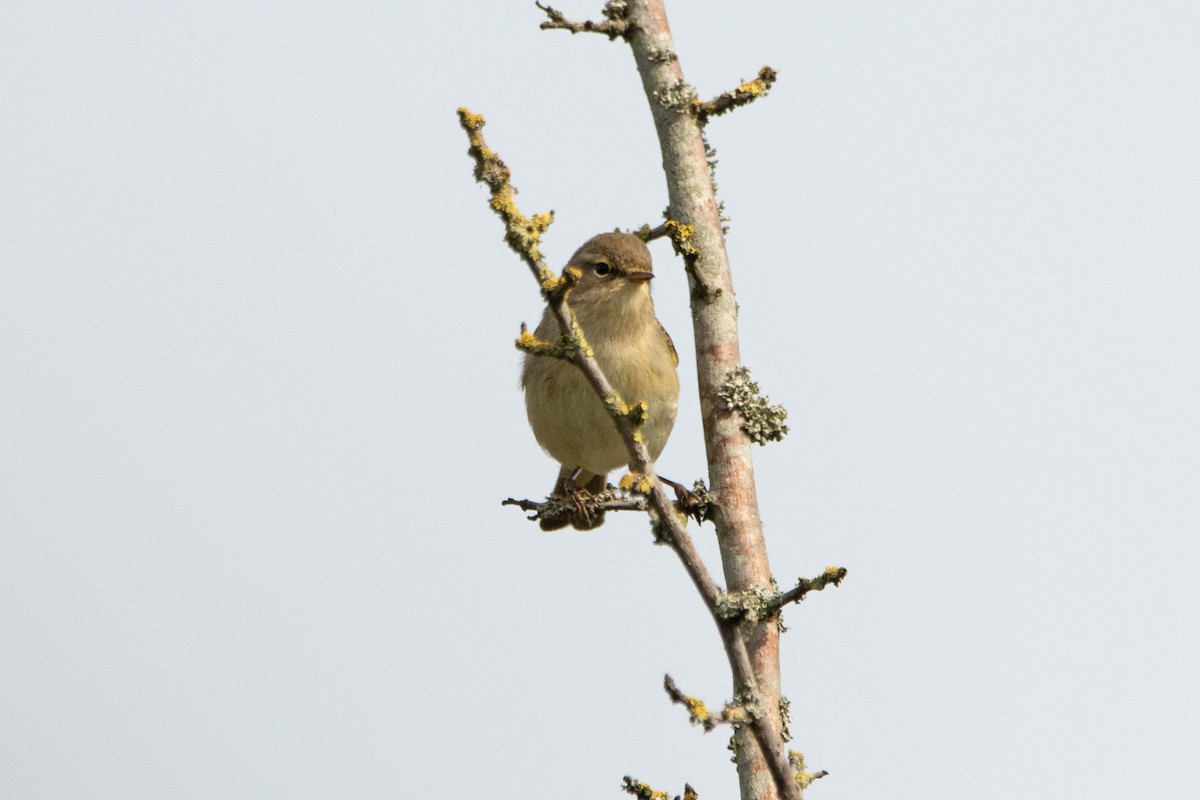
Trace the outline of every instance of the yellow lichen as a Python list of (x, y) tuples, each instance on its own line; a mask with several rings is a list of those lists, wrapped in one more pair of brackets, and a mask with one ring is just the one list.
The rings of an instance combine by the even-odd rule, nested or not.
[(655, 790), (646, 783), (624, 776), (624, 781), (623, 790), (629, 794), (641, 800), (671, 800), (670, 796), (665, 792), (659, 790)]
[(615, 417), (622, 416), (626, 413), (627, 407), (617, 392), (614, 392), (602, 398), (602, 401), (609, 414)]
[(477, 129), (485, 124), (485, 120), (483, 116), (470, 111), (464, 107), (459, 107), (457, 110), (464, 126), (473, 130)]
[(709, 713), (704, 702), (700, 699), (685, 695), (683, 697), (689, 710), (690, 719), (693, 724), (702, 724), (709, 719)]
[(664, 224), (673, 239), (688, 240), (694, 234), (695, 226), (682, 223), (675, 220), (667, 220)]
[(756, 79), (743, 84), (737, 88), (737, 93), (747, 94), (752, 96), (756, 96), (765, 92), (768, 88), (762, 79)]
[(728, 722), (735, 724), (739, 724), (749, 722), (753, 719), (744, 706), (734, 704), (730, 704), (725, 706), (723, 713)]
[(814, 781), (826, 775), (826, 771), (813, 772), (807, 771), (803, 753), (795, 750), (788, 750), (788, 761), (796, 771), (794, 777), (801, 789), (805, 789)]
[(653, 486), (652, 482), (643, 475), (635, 472), (629, 472), (622, 477), (619, 483), (619, 487), (626, 491), (631, 491), (638, 493), (646, 494), (650, 492)]
[(540, 237), (554, 220), (552, 212), (534, 215), (530, 220), (521, 214), (515, 200), (516, 191), (511, 185), (511, 172), (496, 152), (486, 145), (482, 132), (485, 122), (483, 117), (464, 108), (459, 108), (458, 113), (461, 125), (467, 133), (470, 145), (469, 152), (475, 162), (475, 178), (489, 187), (491, 196), (488, 204), (501, 218), (506, 227), (505, 239), (511, 248), (526, 259), (532, 268), (541, 262), (541, 256), (538, 247)]

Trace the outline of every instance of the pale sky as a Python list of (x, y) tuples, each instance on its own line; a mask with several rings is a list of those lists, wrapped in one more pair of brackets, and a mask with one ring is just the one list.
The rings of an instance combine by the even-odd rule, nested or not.
[[(679, 564), (635, 514), (613, 515), (598, 532), (544, 534), (501, 499), (544, 495), (556, 471), (526, 426), (513, 338), (542, 313), (534, 281), (503, 245), (454, 116), (459, 104), (488, 116), (487, 138), (513, 169), (525, 212), (557, 211), (545, 248), (555, 268), (592, 233), (660, 221), (666, 194), (651, 120), (628, 48), (600, 37), (541, 31), (534, 3), (210, 2), (0, 3), (0, 798), (616, 798), (627, 773), (676, 795), (688, 780), (705, 800), (737, 796), (725, 730), (705, 735), (660, 690), (664, 672), (714, 706), (730, 698), (729, 676), (716, 633)], [(848, 581), (788, 611), (782, 670), (798, 748), (830, 775), (809, 791), (813, 799), (1193, 797), (1200, 735), (1200, 322), (1200, 6), (1192, 2), (764, 3), (673, 2), (668, 6), (685, 74), (707, 98), (772, 65), (781, 76), (770, 97), (712, 123), (746, 362), (767, 394), (790, 411), (791, 436), (754, 452), (772, 565), (781, 584), (843, 564)], [(663, 241), (654, 245), (656, 306), (683, 357), (681, 416), (659, 470), (687, 483), (705, 474), (684, 272)], [(598, 15), (600, 2), (559, 6), (575, 19)], [(710, 525), (694, 534), (718, 574)]]

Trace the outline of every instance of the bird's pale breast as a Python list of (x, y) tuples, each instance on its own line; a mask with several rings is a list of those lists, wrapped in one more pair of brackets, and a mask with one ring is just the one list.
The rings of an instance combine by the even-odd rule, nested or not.
[[(557, 358), (526, 356), (523, 379), (528, 417), (538, 443), (562, 465), (581, 468), (601, 475), (627, 465), (630, 459), (613, 420), (577, 366)], [(605, 331), (601, 325), (589, 327), (586, 313), (577, 314), (600, 367), (626, 403), (647, 402), (648, 418), (642, 429), (651, 459), (656, 459), (663, 450), (676, 418), (679, 389), (674, 351), (656, 319), (650, 314), (648, 325)], [(538, 328), (537, 337), (552, 339), (558, 334), (556, 321), (546, 317)]]

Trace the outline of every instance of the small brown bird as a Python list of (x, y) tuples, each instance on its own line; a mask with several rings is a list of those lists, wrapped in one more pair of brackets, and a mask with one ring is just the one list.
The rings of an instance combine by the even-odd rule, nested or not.
[[(649, 414), (641, 432), (652, 460), (658, 458), (665, 446), (676, 419), (679, 393), (678, 358), (670, 337), (656, 317), (648, 283), (653, 277), (650, 252), (643, 241), (632, 234), (604, 233), (590, 239), (574, 253), (567, 265), (581, 270), (582, 276), (569, 295), (569, 302), (604, 374), (627, 403), (646, 402)], [(607, 472), (628, 465), (628, 452), (610, 415), (577, 366), (561, 359), (525, 354), (522, 376), (528, 418), (538, 443), (562, 466), (552, 494), (561, 498), (600, 493), (606, 488)], [(592, 513), (581, 507), (567, 517), (542, 518), (541, 528), (552, 531), (569, 524), (580, 530), (593, 529), (603, 523), (603, 512)], [(548, 308), (534, 334), (540, 339), (553, 340), (560, 335), (558, 324)]]

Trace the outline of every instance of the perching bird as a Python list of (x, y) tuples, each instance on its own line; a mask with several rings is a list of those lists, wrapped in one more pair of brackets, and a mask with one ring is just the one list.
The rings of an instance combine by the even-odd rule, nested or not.
[[(670, 337), (656, 317), (650, 293), (651, 255), (644, 242), (632, 234), (604, 233), (590, 239), (576, 251), (567, 264), (582, 271), (578, 284), (571, 290), (568, 302), (603, 372), (626, 403), (646, 402), (649, 414), (641, 430), (651, 459), (659, 458), (675, 422), (679, 398), (678, 358)], [(525, 354), (522, 376), (528, 418), (538, 443), (562, 466), (552, 494), (560, 498), (603, 492), (608, 472), (627, 465), (630, 457), (611, 416), (577, 365), (561, 359)], [(591, 513), (581, 508), (568, 517), (542, 518), (541, 528), (552, 531), (569, 524), (582, 531), (600, 526), (604, 512)], [(548, 307), (535, 333), (538, 339), (555, 340), (561, 332)]]

